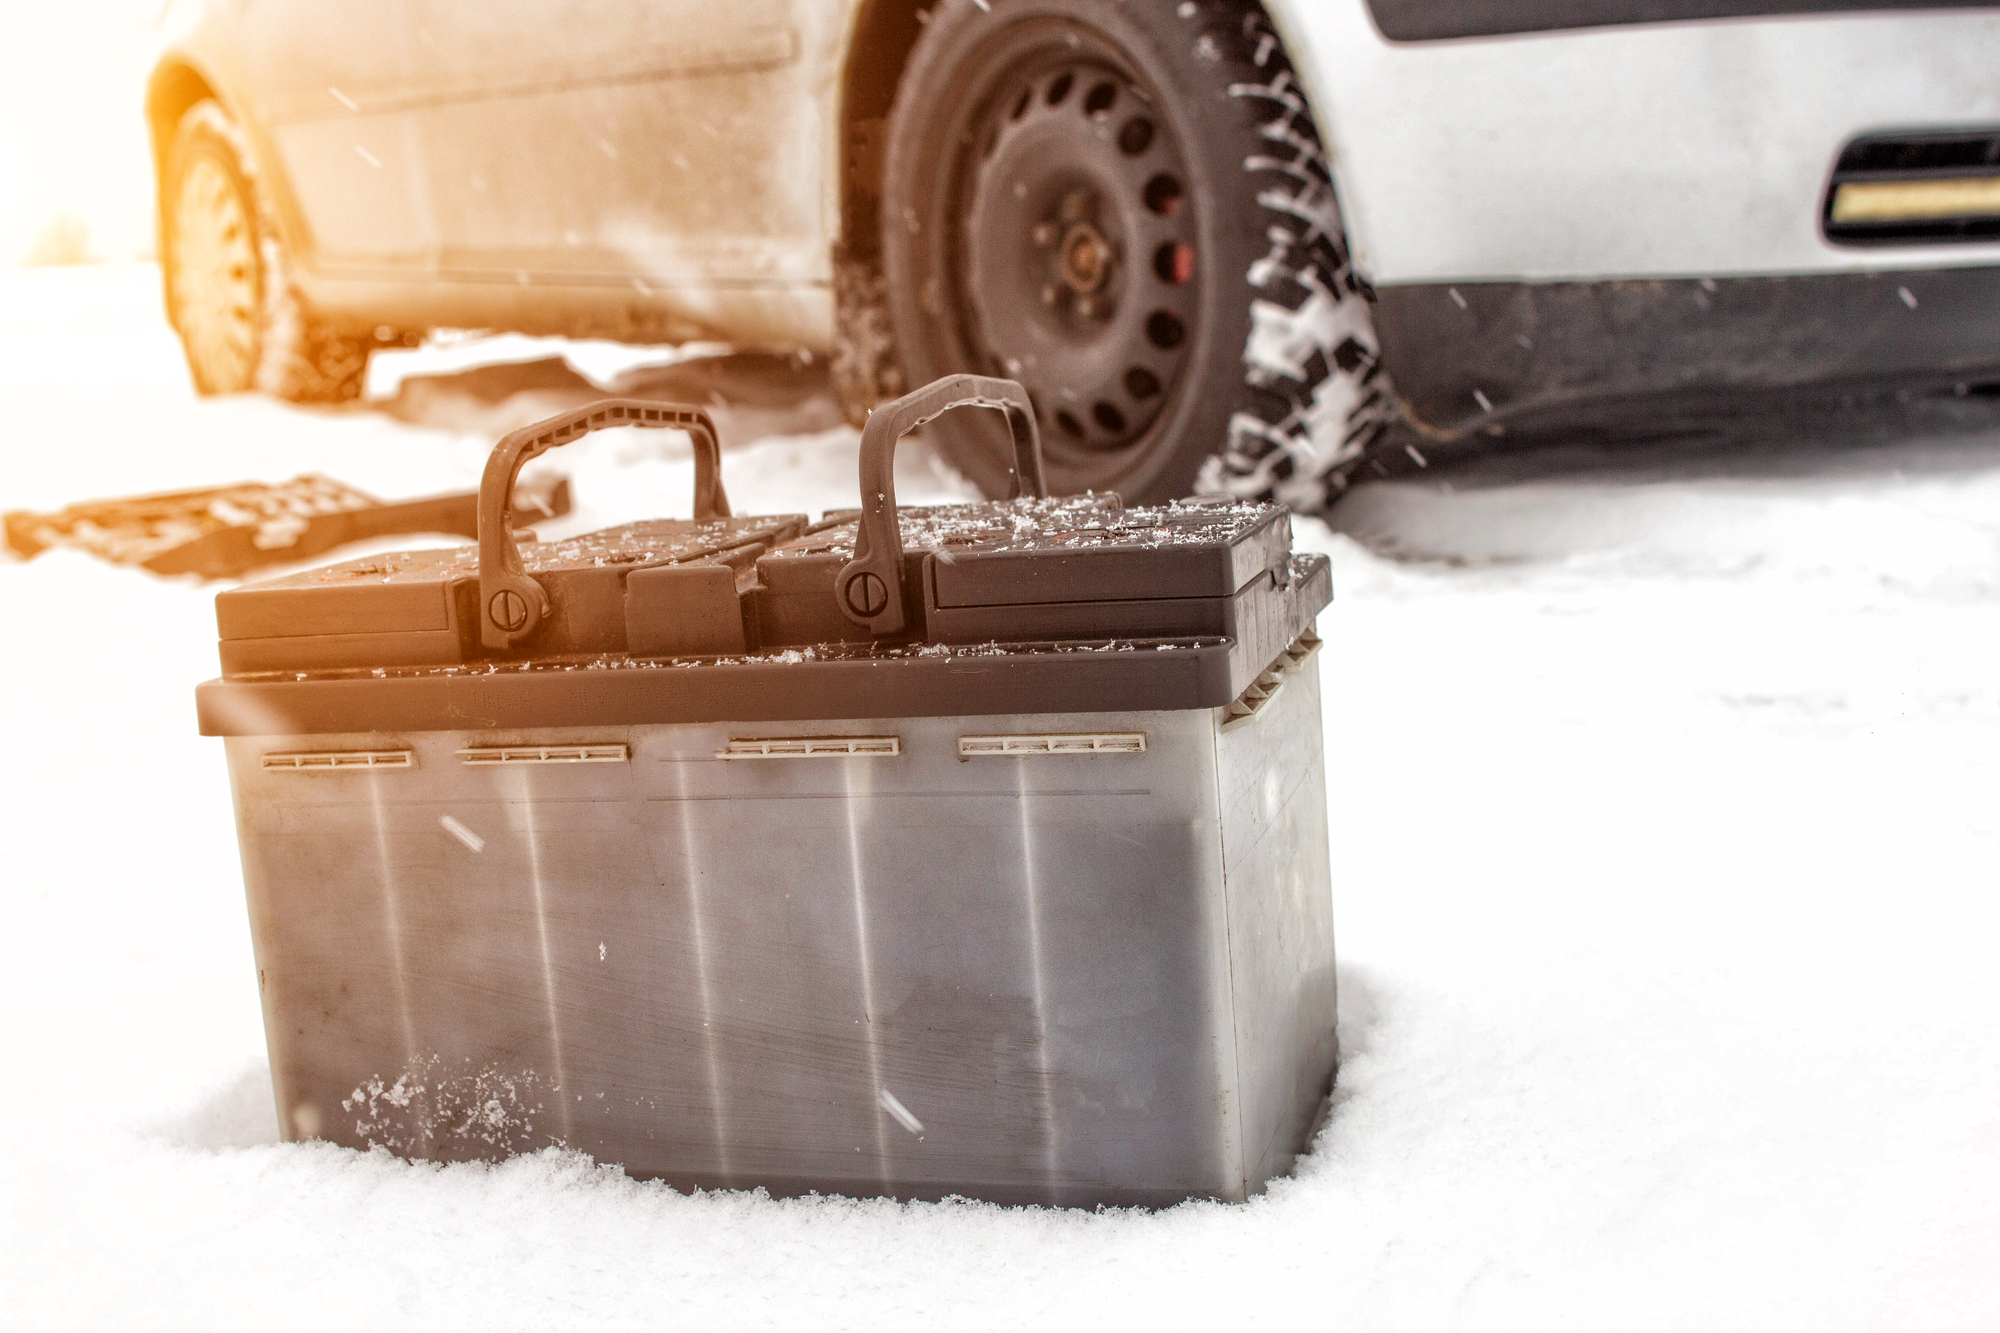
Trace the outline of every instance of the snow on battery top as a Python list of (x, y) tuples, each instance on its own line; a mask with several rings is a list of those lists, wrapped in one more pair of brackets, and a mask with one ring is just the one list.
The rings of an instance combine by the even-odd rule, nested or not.
[[(1241, 598), (1288, 597), (1295, 580), (1287, 512), (1281, 505), (1186, 501), (1127, 510), (1112, 494), (906, 508), (898, 513), (903, 556), (899, 582), (911, 618), (901, 637), (951, 644), (1175, 640), (1234, 635)], [(846, 616), (834, 590), (866, 523), (859, 511), (835, 511), (810, 528), (802, 515), (637, 522), (558, 541), (518, 543), (520, 566), (548, 595), (545, 622), (530, 643), (502, 658), (728, 658), (754, 652), (869, 640), (875, 635)], [(227, 591), (216, 598), (219, 648), (225, 675), (444, 667), (494, 656), (478, 645), (477, 547), (378, 554)]]
[[(906, 552), (935, 552), (947, 560), (963, 552), (1028, 552), (1110, 547), (1231, 546), (1286, 513), (1281, 506), (1236, 501), (1184, 500), (1156, 506), (1125, 509), (1115, 494), (1091, 494), (1069, 497), (969, 503), (899, 509), (901, 537)], [(861, 515), (859, 510), (829, 511), (821, 524), (803, 538), (774, 552), (773, 556), (828, 555), (852, 558)]]
[[(632, 567), (697, 560), (747, 544), (768, 543), (805, 523), (803, 514), (702, 521), (656, 520), (633, 523), (552, 542), (519, 541), (522, 565), (529, 574), (582, 568)], [(478, 547), (466, 546), (390, 553), (343, 562), (260, 584), (266, 588), (329, 583), (423, 581), (477, 576)]]
[[(1114, 495), (1085, 496), (970, 503), (904, 509), (898, 514), (906, 552), (937, 552), (947, 560), (962, 552), (1026, 552), (1103, 547), (1229, 546), (1284, 512), (1280, 506), (1238, 502), (1183, 501), (1125, 510)], [(522, 541), (519, 546), (524, 569), (531, 575), (561, 569), (668, 564), (703, 558), (750, 543), (772, 544), (785, 530), (807, 526), (802, 514), (707, 520), (653, 520), (627, 524), (553, 542)], [(372, 555), (268, 581), (263, 586), (449, 579), (476, 575), (478, 560), (476, 545)], [(832, 555), (852, 558), (860, 515), (858, 510), (833, 510), (805, 536), (771, 551), (772, 556)]]

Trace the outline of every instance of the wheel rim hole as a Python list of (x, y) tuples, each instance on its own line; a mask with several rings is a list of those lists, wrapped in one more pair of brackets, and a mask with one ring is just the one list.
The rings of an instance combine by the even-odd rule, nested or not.
[[(1143, 90), (1092, 60), (1071, 60), (1012, 84), (965, 144), (978, 194), (969, 200), (980, 226), (990, 219), (977, 211), (982, 200), (1010, 191), (1025, 203), (1020, 176), (1042, 174), (1035, 211), (1022, 216), (1013, 205), (998, 218), (1031, 234), (1035, 245), (1016, 253), (1005, 245), (984, 253), (1011, 258), (971, 261), (969, 278), (993, 277), (1000, 266), (1025, 287), (1024, 309), (981, 309), (975, 320), (995, 374), (1042, 378), (995, 351), (1039, 330), (1056, 331), (1066, 340), (1125, 344), (1123, 369), (1114, 361), (1091, 375), (1096, 383), (1063, 391), (1059, 381), (1033, 389), (1045, 435), (1068, 458), (1125, 452), (1153, 429), (1186, 352), (1192, 315), (1184, 307), (1197, 264), (1191, 234), (1192, 202), (1176, 137)], [(1095, 160), (1102, 197), (1085, 193), (1061, 162), (1036, 163), (1028, 126), (1048, 122), (1046, 133), (1062, 138), (1061, 124), (1075, 125), (1090, 124)], [(1134, 203), (1170, 224), (1144, 224), (1114, 256), (1103, 239), (1086, 246), (1099, 217), (1125, 224)], [(1113, 260), (1130, 274), (1098, 271)], [(1143, 275), (1148, 266), (1162, 286), (1154, 289)]]
[(1149, 210), (1163, 216), (1173, 216), (1182, 205), (1184, 194), (1181, 182), (1170, 174), (1160, 173), (1148, 180), (1143, 191), (1143, 200)]
[(1164, 310), (1157, 310), (1150, 315), (1146, 323), (1146, 336), (1155, 347), (1166, 350), (1179, 346), (1185, 338), (1185, 330), (1182, 321), (1172, 313)]
[(1135, 117), (1123, 126), (1118, 137), (1119, 148), (1128, 156), (1135, 156), (1142, 153), (1151, 145), (1154, 135), (1154, 127), (1151, 121), (1143, 117)]
[(1153, 263), (1154, 271), (1161, 281), (1174, 285), (1184, 285), (1193, 278), (1195, 254), (1192, 248), (1182, 242), (1166, 242), (1159, 246), (1155, 253)]

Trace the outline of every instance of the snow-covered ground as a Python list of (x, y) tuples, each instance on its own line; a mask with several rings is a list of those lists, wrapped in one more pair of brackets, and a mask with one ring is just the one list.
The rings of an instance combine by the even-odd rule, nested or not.
[[(1345, 1063), (1330, 1124), (1295, 1176), (1252, 1204), (1108, 1214), (675, 1193), (556, 1151), (495, 1167), (427, 1167), (315, 1145), (278, 1145), (220, 744), (195, 735), (191, 687), (215, 671), (211, 586), (163, 580), (60, 552), (0, 568), (5, 611), (0, 1079), (0, 1325), (29, 1329), (976, 1327), (1096, 1326), (1555, 1329), (1996, 1330), (2000, 1314), (2000, 435), (1834, 450), (1799, 441), (1776, 467), (1699, 460), (1559, 478), (1405, 483), (1358, 492), (1335, 517), (1347, 536), (1301, 521), (1299, 540), (1334, 556), (1338, 600), (1321, 620)], [(146, 268), (0, 274), (0, 387), (8, 418), (0, 508), (320, 470), (389, 498), (468, 486), (507, 413), (534, 415), (534, 398), (425, 418), (191, 398)], [(579, 505), (571, 530), (684, 507), (691, 466), (678, 438), (618, 431), (564, 451)], [(724, 476), (741, 512), (853, 503), (851, 432), (730, 440)], [(915, 450), (898, 485), (911, 501), (961, 493)]]

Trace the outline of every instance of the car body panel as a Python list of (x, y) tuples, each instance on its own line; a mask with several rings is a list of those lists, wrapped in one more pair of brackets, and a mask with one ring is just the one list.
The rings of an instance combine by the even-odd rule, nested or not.
[[(739, 342), (830, 346), (834, 330), (828, 235), (838, 220), (838, 77), (855, 10), (799, 0), (764, 0), (725, 9), (679, 0), (679, 22), (661, 22), (661, 0), (585, 6), (570, 0), (505, 0), (483, 9), (431, 0), (361, 0), (338, 11), (258, 0), (183, 6), (161, 60), (195, 70), (247, 128), (300, 288), (326, 318), (367, 327), (491, 327), (649, 339), (724, 336)], [(553, 32), (592, 34), (580, 42), (535, 40)]]
[[(1959, 8), (1562, 28), (1640, 12), (1799, 7), (1800, 0), (1546, 0), (1538, 6), (1435, 0), (1483, 22), (1550, 28), (1506, 37), (1399, 42), (1384, 37), (1364, 0), (1266, 0), (1320, 122), (1358, 271), (1375, 284), (1385, 359), (1418, 426), (1449, 434), (1531, 417), (1546, 407), (1676, 391), (1758, 389), (1836, 378), (2000, 375), (2000, 325), (1980, 300), (1954, 296), (1951, 271), (2000, 272), (2000, 243), (1834, 247), (1818, 231), (1831, 166), (1849, 138), (1886, 129), (2000, 125), (2000, 10)], [(859, 32), (884, 31), (862, 0), (757, 0), (721, 7), (690, 0), (492, 0), (351, 0), (335, 12), (284, 0), (185, 0), (170, 10), (166, 61), (198, 71), (247, 130), (301, 289), (322, 317), (364, 329), (496, 328), (665, 342), (701, 337), (826, 351), (835, 343), (834, 263), (856, 131), (880, 136), (881, 121), (845, 125), (842, 102)]]
[(329, 255), (372, 265), (406, 283), (423, 277), (433, 248), (421, 164), (403, 122), (377, 109), (384, 96), (399, 90), (400, 51), (368, 25), (397, 10), (401, 0), (361, 0), (341, 10), (314, 11), (303, 23), (294, 11), (311, 7), (256, 0), (178, 0), (163, 13), (161, 50), (148, 92), (157, 163), (163, 164), (178, 100), (185, 101), (190, 80), (206, 86), (246, 135), (271, 212), (298, 277), (307, 284)]
[(1855, 134), (1895, 127), (1960, 126), (2000, 121), (2000, 13), (1976, 10), (1723, 20), (1589, 29), (1472, 40), (1394, 44), (1374, 26), (1364, 0), (1270, 0), (1269, 7), (1320, 118), (1358, 267), (1377, 285), (1499, 280), (1560, 281), (1828, 272), (2000, 263), (2000, 244), (1836, 249), (1818, 233), (1822, 195), (1836, 155)]
[(428, 267), (436, 237), (428, 206), (425, 163), (405, 103), (415, 80), (403, 22), (405, 0), (345, 0), (338, 6), (276, 4), (253, 0), (236, 4), (231, 25), (242, 53), (241, 69), (251, 80), (244, 89), (261, 125), (275, 145), (282, 174), (312, 235), (308, 251), (320, 265), (361, 264), (419, 272)]
[(1843, 12), (1987, 7), (1991, 0), (1368, 0), (1369, 10), (1378, 28), (1393, 41), (1421, 41), (1665, 22)]
[(1630, 428), (1647, 434), (1692, 417), (1748, 411), (1759, 401), (1780, 411), (1812, 386), (1832, 383), (1941, 389), (2000, 381), (2000, 266), (1774, 276), (1598, 282), (1407, 284), (1382, 287), (1373, 313), (1385, 363), (1394, 367), (1407, 419), (1433, 437), (1590, 423), (1604, 431), (1622, 417)]
[[(499, 0), (476, 7), (450, 0), (416, 0), (418, 49), (441, 56), (425, 75), (415, 113), (439, 230), (438, 275), (453, 281), (558, 281), (612, 276), (665, 285), (804, 283), (826, 280), (828, 214), (820, 171), (798, 169), (824, 137), (824, 100), (812, 96), (813, 72), (829, 64), (822, 11), (787, 0), (736, 0), (721, 7), (698, 0)], [(546, 40), (551, 31), (567, 34), (558, 48)]]

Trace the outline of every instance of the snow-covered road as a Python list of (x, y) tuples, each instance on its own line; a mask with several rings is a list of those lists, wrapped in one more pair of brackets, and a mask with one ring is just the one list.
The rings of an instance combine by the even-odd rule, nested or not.
[[(1398, 560), (1302, 521), (1298, 540), (1334, 556), (1338, 600), (1321, 621), (1345, 1060), (1331, 1124), (1295, 1176), (1252, 1204), (1110, 1214), (723, 1195), (689, 1198), (556, 1151), (496, 1167), (434, 1167), (277, 1140), (220, 743), (195, 735), (191, 688), (215, 671), (211, 586), (162, 580), (62, 552), (0, 568), (5, 620), (0, 1079), (0, 1325), (29, 1329), (974, 1327), (1259, 1325), (1347, 1329), (1996, 1330), (2000, 1318), (2000, 434), (1816, 451), (1808, 441), (1753, 469), (1714, 460), (1534, 480), (1407, 483), (1358, 492), (1335, 521)], [(143, 267), (0, 275), (0, 386), (8, 421), (0, 508), (321, 470), (390, 499), (473, 484), (499, 418), (533, 399), (415, 425), (376, 411), (307, 412), (260, 400), (194, 401)], [(616, 431), (567, 449), (582, 529), (682, 507), (691, 468), (680, 440)], [(731, 443), (724, 477), (741, 512), (852, 504), (852, 433), (838, 429)], [(957, 484), (912, 450), (898, 488), (912, 502), (955, 495)]]

